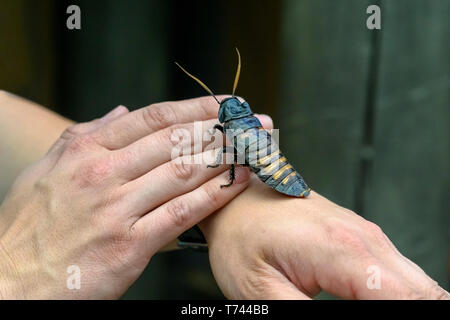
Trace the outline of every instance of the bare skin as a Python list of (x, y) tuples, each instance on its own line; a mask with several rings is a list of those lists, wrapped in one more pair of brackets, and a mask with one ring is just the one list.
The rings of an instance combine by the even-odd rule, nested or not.
[[(130, 113), (125, 107), (120, 107), (101, 120), (73, 126), (64, 131), (72, 122), (27, 101), (0, 91), (0, 150), (9, 156), (0, 158), (0, 168), (8, 168), (8, 172), (1, 172), (3, 184), (12, 183), (16, 174), (29, 164), (41, 159), (20, 175), (0, 208), (0, 295), (4, 298), (118, 298), (135, 281), (154, 253), (169, 245), (181, 232), (203, 219), (201, 225), (210, 246), (210, 260), (217, 282), (228, 298), (309, 299), (322, 289), (346, 299), (402, 299), (407, 298), (448, 299), (449, 295), (413, 263), (401, 255), (377, 226), (313, 192), (308, 199), (287, 198), (271, 190), (253, 176), (247, 190), (248, 172), (245, 168), (238, 171), (237, 180), (229, 189), (216, 187), (227, 182), (226, 165), (217, 168), (173, 166), (164, 151), (170, 131), (181, 126), (190, 130), (189, 123), (195, 120), (205, 120), (206, 129), (216, 123), (217, 107), (210, 97), (155, 105)], [(82, 279), (81, 290), (67, 290), (67, 268), (70, 264), (80, 266)], [(381, 283), (380, 291), (367, 288), (368, 266), (380, 267)], [(272, 128), (271, 120), (261, 115), (261, 120), (266, 128)], [(222, 206), (239, 194), (228, 206)], [(205, 218), (221, 207), (217, 213)]]
[[(345, 299), (450, 299), (449, 294), (427, 275), (415, 264), (400, 254), (380, 228), (351, 211), (335, 204), (313, 191), (307, 199), (289, 198), (275, 192), (259, 181), (256, 177), (252, 177), (249, 187), (229, 204), (218, 212), (201, 222), (201, 227), (208, 241), (211, 266), (217, 282), (224, 294), (231, 299), (311, 299), (322, 290)], [(366, 285), (374, 267), (380, 274), (380, 285), (379, 289)]]
[[(21, 148), (28, 150), (18, 166), (41, 158), (22, 172), (13, 185), (0, 208), (0, 297), (5, 298), (58, 299), (75, 298), (111, 299), (120, 297), (137, 278), (157, 251), (171, 243), (182, 233), (228, 202), (246, 187), (248, 180), (248, 169), (240, 169), (237, 174), (237, 183), (225, 190), (215, 187), (228, 181), (227, 166), (210, 169), (203, 165), (184, 165), (171, 160), (172, 136), (174, 130), (183, 129), (192, 132), (194, 120), (204, 120), (205, 131), (214, 125), (217, 105), (207, 98), (157, 104), (130, 113), (124, 106), (118, 107), (102, 118), (90, 122), (73, 125), (61, 132), (68, 122), (36, 105), (5, 93), (0, 93), (1, 128), (8, 128), (2, 138), (2, 149), (7, 151), (1, 161), (5, 164), (10, 159), (22, 159)], [(74, 265), (81, 270), (81, 289), (72, 291), (66, 284), (69, 268)], [(48, 147), (47, 142), (59, 136), (46, 154), (38, 154)], [(214, 158), (214, 149), (202, 153), (210, 153)], [(11, 143), (16, 148), (8, 148)]]

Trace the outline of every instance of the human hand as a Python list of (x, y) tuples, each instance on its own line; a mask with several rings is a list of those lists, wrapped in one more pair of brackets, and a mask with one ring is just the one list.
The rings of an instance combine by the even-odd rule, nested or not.
[[(72, 126), (61, 135), (44, 158), (24, 171), (16, 181), (0, 209), (0, 293), (2, 298), (118, 298), (137, 279), (154, 253), (205, 217), (229, 201), (247, 186), (248, 171), (244, 168), (238, 169), (235, 182), (230, 188), (220, 189), (220, 185), (227, 182), (228, 174), (224, 165), (212, 170), (202, 163), (189, 165), (171, 160), (171, 153), (174, 143), (171, 138), (176, 129), (185, 129), (192, 134), (194, 129), (193, 121), (203, 120), (202, 128), (208, 131), (216, 122), (218, 106), (210, 96), (186, 101), (160, 103), (129, 113), (125, 107), (118, 107), (101, 119)], [(71, 290), (66, 286), (68, 267), (74, 265), (80, 269), (80, 290)], [(202, 151), (204, 157), (215, 151)]]
[(402, 256), (379, 227), (354, 213), (333, 203), (314, 191), (305, 199), (289, 198), (275, 192), (259, 181), (256, 177), (252, 177), (249, 187), (228, 205), (202, 222), (201, 228), (208, 242), (211, 266), (216, 280), (226, 297), (236, 299), (310, 299), (322, 290), (345, 299), (450, 299), (449, 294), (430, 278), (414, 263)]

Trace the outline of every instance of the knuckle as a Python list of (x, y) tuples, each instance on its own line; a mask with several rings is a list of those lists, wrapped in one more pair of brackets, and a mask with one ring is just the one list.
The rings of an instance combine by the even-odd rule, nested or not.
[(123, 168), (127, 168), (133, 165), (135, 159), (137, 159), (141, 153), (140, 154), (140, 150), (138, 150), (131, 148), (126, 148), (121, 150), (112, 152), (112, 153), (109, 158), (109, 162), (110, 162), (112, 166), (114, 164), (119, 167)]
[(82, 166), (80, 170), (75, 174), (79, 182), (80, 187), (85, 187), (98, 185), (102, 183), (106, 179), (110, 176), (113, 170), (111, 163), (102, 159), (95, 159)]
[(347, 229), (342, 229), (340, 230), (335, 230), (334, 233), (335, 238), (341, 243), (345, 246), (357, 251), (364, 251), (365, 247), (364, 243), (359, 235), (352, 231)]
[(93, 138), (89, 135), (76, 135), (71, 138), (67, 145), (66, 151), (70, 154), (78, 153), (86, 150), (91, 148), (95, 142)]
[(175, 199), (167, 204), (167, 212), (172, 223), (174, 225), (177, 227), (184, 227), (189, 223), (190, 219), (190, 210), (189, 206), (186, 202), (179, 199)]
[(365, 230), (370, 232), (370, 233), (378, 235), (383, 234), (383, 232), (381, 228), (373, 222), (369, 221), (366, 220), (364, 223), (364, 228)]
[(334, 244), (341, 248), (345, 251), (355, 254), (359, 256), (367, 255), (369, 252), (367, 247), (363, 238), (360, 234), (357, 229), (347, 223), (335, 218), (329, 218), (325, 224), (326, 231), (328, 236)]
[[(217, 104), (214, 102), (215, 103), (211, 103), (210, 97), (206, 97), (208, 98), (205, 100), (201, 100), (197, 101), (199, 107), (201, 108), (202, 114), (206, 115), (209, 117), (215, 117), (217, 116), (218, 108)], [(228, 96), (217, 96), (217, 97), (219, 100), (220, 101), (226, 97)]]
[(76, 136), (80, 133), (80, 125), (78, 124), (74, 124), (76, 125), (72, 125), (66, 128), (61, 135), (61, 138), (67, 140), (69, 140)]
[(184, 148), (185, 147), (191, 146), (191, 142), (194, 137), (195, 140), (194, 135), (193, 128), (191, 124), (186, 124), (188, 125), (176, 125), (172, 126), (170, 139), (173, 145), (177, 145), (181, 144)]
[(205, 201), (211, 206), (215, 208), (216, 208), (220, 205), (221, 201), (220, 192), (220, 188), (216, 185), (212, 185), (206, 184), (203, 189), (205, 194)]
[(148, 127), (153, 128), (157, 127), (159, 128), (163, 128), (167, 127), (176, 122), (176, 115), (171, 105), (167, 103), (161, 103), (159, 104), (155, 104), (143, 109), (143, 119), (145, 123)]
[(54, 186), (52, 182), (51, 176), (47, 175), (45, 176), (40, 178), (35, 181), (33, 186), (35, 190), (39, 192), (41, 194), (48, 194), (52, 192), (54, 188)]
[(172, 161), (170, 167), (171, 165), (171, 171), (177, 179), (184, 180), (189, 180), (194, 174), (194, 165), (185, 162), (180, 159), (179, 161)]
[(386, 237), (384, 233), (380, 227), (374, 223), (367, 220), (363, 222), (363, 232), (369, 236), (376, 244), (384, 244), (388, 241), (386, 241)]
[(170, 144), (175, 147), (178, 143), (179, 139), (183, 137), (184, 133), (184, 131), (181, 125), (177, 124), (176, 124), (162, 130), (161, 131), (161, 139), (163, 144)]

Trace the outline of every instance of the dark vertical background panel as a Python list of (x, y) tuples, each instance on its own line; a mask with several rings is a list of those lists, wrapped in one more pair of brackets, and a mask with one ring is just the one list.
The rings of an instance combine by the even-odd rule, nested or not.
[(314, 190), (347, 207), (353, 207), (359, 160), (361, 136), (364, 129), (363, 119), (366, 106), (366, 86), (369, 70), (370, 38), (365, 25), (367, 2), (358, 0), (346, 1), (345, 5), (338, 1), (306, 1), (288, 0), (284, 2), (282, 20), (281, 90), (280, 102), (277, 109), (280, 119), (280, 145), (294, 165), (303, 175)]
[(19, 0), (15, 1), (2, 1), (0, 9), (0, 88), (26, 97), (31, 100), (36, 101), (51, 108), (55, 108), (56, 103), (55, 99), (56, 83), (55, 73), (56, 69), (56, 57), (54, 41), (54, 1), (36, 1)]
[(270, 114), (276, 121), (278, 116), (277, 111), (279, 99), (280, 59), (281, 13), (283, 2), (268, 0), (252, 0), (248, 1), (232, 0), (222, 2), (221, 9), (224, 19), (223, 32), (220, 40), (224, 57), (222, 63), (225, 67), (226, 74), (222, 76), (222, 82), (223, 92), (227, 93), (231, 92), (236, 69), (237, 57), (234, 51), (234, 47), (238, 47), (242, 57), (242, 67), (240, 80), (236, 93), (246, 99), (254, 112)]
[[(179, 61), (184, 67), (202, 80), (217, 94), (231, 94), (237, 63), (237, 55), (235, 51), (235, 47), (239, 48), (242, 58), (242, 66), (241, 75), (236, 93), (248, 101), (255, 112), (272, 114), (275, 118), (279, 94), (278, 82), (279, 78), (280, 26), (281, 1), (261, 0), (252, 0), (246, 1), (231, 0), (227, 1), (196, 1), (174, 2), (172, 6), (171, 26), (172, 30), (172, 55), (168, 58)], [(172, 87), (177, 99), (208, 94), (204, 90), (174, 67), (171, 71)]]
[(448, 42), (450, 38), (448, 21), (449, 13), (449, 1), (396, 0), (398, 1), (382, 1), (382, 30), (380, 45), (378, 88), (376, 96), (374, 127), (374, 156), (367, 189), (365, 193), (365, 217), (380, 225), (401, 252), (414, 261), (443, 286), (448, 286), (447, 265), (450, 251), (449, 228), (450, 218), (448, 210), (449, 162), (448, 128), (450, 124), (448, 67), (450, 54)]
[[(80, 0), (78, 1), (58, 1), (58, 43), (61, 53), (59, 60), (59, 101), (63, 109), (63, 114), (77, 121), (84, 121), (102, 115), (119, 104), (135, 109), (168, 98), (168, 70), (170, 63), (168, 56), (169, 39), (167, 31), (169, 27), (168, 14), (168, 3), (162, 1)], [(77, 4), (81, 10), (81, 30), (68, 30), (65, 26), (67, 17), (66, 8), (71, 4)]]

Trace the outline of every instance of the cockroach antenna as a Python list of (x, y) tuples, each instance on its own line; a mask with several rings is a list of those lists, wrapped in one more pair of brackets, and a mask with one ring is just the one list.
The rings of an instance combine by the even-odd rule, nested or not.
[(239, 51), (237, 47), (235, 47), (238, 57), (238, 64), (236, 73), (233, 88), (232, 95), (234, 98), (236, 88), (237, 88), (238, 83), (240, 75), (241, 67), (241, 57)]
[(203, 87), (216, 101), (220, 106), (220, 103), (212, 91), (200, 80), (196, 77), (191, 74), (187, 71), (179, 64), (176, 62), (174, 63), (184, 72), (190, 77), (193, 79)]

